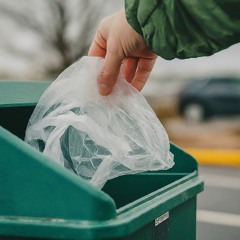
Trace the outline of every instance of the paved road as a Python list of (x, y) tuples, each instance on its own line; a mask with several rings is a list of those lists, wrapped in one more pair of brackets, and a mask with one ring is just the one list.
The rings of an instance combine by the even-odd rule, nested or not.
[(205, 191), (198, 196), (197, 226), (197, 240), (240, 240), (240, 168), (209, 167), (205, 166), (200, 166), (200, 175), (204, 178), (205, 184)]

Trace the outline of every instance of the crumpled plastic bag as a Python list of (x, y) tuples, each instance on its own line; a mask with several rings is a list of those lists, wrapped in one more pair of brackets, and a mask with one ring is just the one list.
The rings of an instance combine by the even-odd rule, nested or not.
[(65, 70), (50, 86), (41, 97), (31, 117), (27, 127), (25, 141), (50, 158), (80, 176), (94, 185), (98, 188), (102, 188), (107, 180), (126, 174), (133, 174), (145, 171), (151, 171), (171, 168), (174, 164), (173, 159), (173, 155), (169, 150), (169, 142), (168, 135), (153, 111), (141, 94), (120, 75), (112, 93), (107, 96), (100, 96), (98, 92), (97, 78), (103, 65), (104, 59), (95, 57), (83, 57), (81, 60), (75, 63)]

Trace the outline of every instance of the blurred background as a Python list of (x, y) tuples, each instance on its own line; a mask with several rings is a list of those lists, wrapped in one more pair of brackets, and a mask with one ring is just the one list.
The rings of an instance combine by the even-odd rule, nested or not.
[[(198, 221), (197, 240), (225, 239), (234, 240), (240, 240), (240, 170), (240, 43), (233, 46), (210, 57), (204, 57), (193, 59), (167, 61), (159, 57), (147, 84), (142, 92), (167, 130), (170, 140), (197, 158), (200, 165), (200, 173), (205, 180), (205, 192), (199, 195), (198, 210)], [(67, 67), (82, 56), (86, 55), (90, 44), (100, 19), (113, 13), (124, 7), (124, 1), (98, 0), (70, 0), (66, 1), (56, 0), (0, 0), (0, 80), (43, 80), (52, 81)]]

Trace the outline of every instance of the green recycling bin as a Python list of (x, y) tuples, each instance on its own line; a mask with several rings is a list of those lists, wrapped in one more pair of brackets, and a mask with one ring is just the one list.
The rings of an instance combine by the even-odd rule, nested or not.
[(175, 167), (166, 171), (146, 172), (134, 175), (122, 176), (107, 182), (102, 191), (98, 190), (68, 170), (59, 165), (31, 147), (23, 141), (28, 120), (40, 96), (50, 83), (46, 82), (14, 82), (0, 81), (0, 211), (0, 239), (89, 239), (162, 240), (196, 240), (196, 204), (197, 194), (203, 190), (203, 182), (198, 175), (198, 165), (194, 158), (173, 144), (171, 144), (171, 150), (175, 156)]

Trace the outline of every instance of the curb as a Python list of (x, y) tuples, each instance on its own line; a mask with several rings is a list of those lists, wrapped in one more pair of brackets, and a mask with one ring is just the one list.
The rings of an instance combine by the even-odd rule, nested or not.
[(240, 167), (240, 150), (234, 149), (223, 149), (225, 150), (217, 149), (204, 149), (190, 148), (186, 148), (185, 151), (191, 155), (197, 160), (199, 164), (208, 165), (230, 166), (236, 166)]

